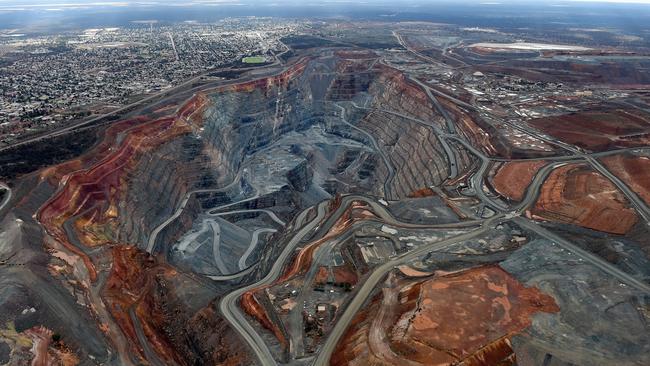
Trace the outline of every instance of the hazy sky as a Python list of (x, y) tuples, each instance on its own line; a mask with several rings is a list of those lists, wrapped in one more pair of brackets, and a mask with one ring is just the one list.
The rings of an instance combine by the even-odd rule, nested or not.
[[(358, 1), (348, 0), (310, 0), (306, 1), (288, 0), (173, 0), (169, 1), (157, 0), (48, 0), (0, 0), (0, 6), (11, 6), (46, 7), (50, 6), (65, 7), (72, 7), (80, 5), (101, 6), (153, 5), (189, 5), (194, 4), (198, 5), (225, 4), (236, 2), (257, 3), (295, 3), (304, 5), (322, 3), (353, 3)], [(549, 4), (568, 2), (597, 2), (620, 3), (627, 3), (650, 4), (650, 0), (493, 0), (460, 0), (455, 3), (483, 3), (488, 2), (495, 3), (514, 3)], [(441, 1), (431, 0), (359, 0), (358, 3), (388, 3), (392, 4), (401, 3), (425, 3), (432, 4)]]

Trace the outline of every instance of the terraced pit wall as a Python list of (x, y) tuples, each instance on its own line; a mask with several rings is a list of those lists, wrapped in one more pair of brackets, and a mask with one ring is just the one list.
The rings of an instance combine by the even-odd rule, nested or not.
[[(74, 221), (81, 244), (89, 247), (110, 243), (132, 243), (144, 249), (153, 229), (172, 216), (188, 193), (194, 190), (219, 187), (233, 180), (245, 155), (252, 149), (261, 148), (285, 132), (299, 127), (304, 116), (294, 112), (272, 120), (263, 114), (265, 110), (260, 100), (286, 87), (290, 75), (281, 74), (280, 76), (237, 86), (235, 93), (225, 93), (229, 89), (216, 90), (210, 95), (198, 95), (183, 106), (175, 117), (140, 124), (115, 134), (107, 134), (108, 142), (101, 145), (95, 152), (109, 154), (88, 168), (63, 174), (63, 188), (40, 210), (39, 218), (50, 233), (62, 242), (69, 242), (63, 229), (64, 223), (69, 220)], [(181, 230), (186, 229), (198, 207), (197, 202), (191, 198), (176, 227), (162, 232), (160, 241), (167, 241)], [(245, 110), (252, 116), (250, 123), (239, 123), (232, 116)], [(119, 147), (113, 150), (102, 149), (103, 145)], [(257, 88), (261, 85), (266, 87), (261, 91)], [(251, 111), (256, 105), (260, 110)]]

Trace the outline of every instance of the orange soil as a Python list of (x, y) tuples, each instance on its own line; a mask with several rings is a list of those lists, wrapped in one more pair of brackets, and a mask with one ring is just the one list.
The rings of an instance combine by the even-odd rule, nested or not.
[[(279, 326), (271, 321), (265, 309), (257, 300), (256, 296), (266, 296), (265, 289), (293, 280), (305, 274), (310, 268), (314, 254), (320, 245), (339, 235), (349, 228), (355, 222), (375, 218), (370, 212), (368, 206), (352, 201), (350, 205), (341, 215), (332, 227), (328, 233), (321, 238), (308, 244), (300, 250), (280, 277), (271, 284), (250, 290), (243, 295), (240, 304), (245, 311), (273, 333), (283, 345), (287, 343)], [(330, 212), (332, 212), (340, 206), (341, 200), (340, 196), (336, 196), (330, 203)], [(352, 278), (346, 274), (344, 277), (342, 272), (339, 273), (340, 278)]]
[[(358, 277), (356, 273), (350, 267), (346, 265), (336, 266), (331, 267), (333, 275), (333, 281), (336, 283), (349, 283), (354, 286), (358, 281)], [(323, 284), (328, 282), (330, 279), (330, 272), (328, 267), (322, 266), (318, 270), (314, 282)]]
[(166, 272), (174, 274), (175, 270), (165, 265), (158, 265), (153, 257), (135, 247), (121, 246), (112, 247), (113, 260), (113, 267), (104, 289), (103, 294), (108, 310), (130, 341), (134, 351), (141, 357), (143, 357), (142, 347), (137, 337), (133, 323), (128, 313), (128, 309), (134, 307), (135, 313), (139, 319), (144, 332), (150, 344), (162, 359), (169, 361), (179, 362), (172, 350), (174, 349), (157, 325), (163, 315), (153, 310), (149, 300), (151, 300), (150, 293), (154, 287), (155, 276), (164, 274)]
[[(164, 364), (188, 365), (199, 361), (188, 358), (188, 354), (194, 355), (195, 351), (202, 352), (201, 359), (210, 360), (210, 364), (231, 365), (247, 364), (247, 356), (241, 344), (232, 342), (232, 333), (223, 320), (214, 310), (214, 304), (210, 304), (194, 314), (184, 313), (186, 309), (177, 305), (183, 302), (174, 291), (174, 286), (180, 275), (175, 269), (166, 264), (161, 264), (153, 257), (135, 247), (117, 246), (112, 248), (113, 260), (113, 267), (101, 295), (109, 311), (129, 341), (132, 354), (137, 355), (144, 362), (144, 352), (135, 330), (135, 325), (129, 315), (129, 309), (133, 309), (148, 343)], [(178, 315), (182, 320), (175, 319)]]
[(265, 91), (269, 89), (269, 87), (279, 85), (286, 85), (291, 80), (302, 74), (310, 58), (305, 57), (278, 75), (267, 77), (237, 84), (227, 85), (205, 91), (205, 93), (222, 92), (249, 92), (258, 89)]
[(431, 275), (431, 273), (429, 272), (425, 272), (417, 270), (407, 265), (401, 265), (397, 267), (404, 276), (411, 277), (426, 277)]
[(439, 98), (440, 102), (448, 112), (455, 116), (456, 122), (455, 124), (461, 134), (463, 134), (474, 146), (478, 146), (487, 155), (498, 155), (499, 151), (492, 140), (497, 136), (493, 136), (477, 123), (472, 116), (459, 108), (455, 103), (451, 102), (445, 98)]
[[(143, 153), (178, 135), (189, 132), (189, 125), (176, 118), (166, 118), (160, 120), (144, 123), (130, 131), (118, 149), (108, 155), (90, 168), (74, 171), (61, 177), (62, 187), (57, 194), (48, 200), (37, 213), (37, 218), (50, 235), (84, 260), (92, 281), (96, 280), (96, 271), (91, 260), (69, 241), (63, 227), (64, 222), (74, 216), (87, 211), (76, 226), (79, 231), (79, 239), (87, 246), (109, 244), (93, 234), (110, 227), (112, 219), (116, 216), (114, 210), (125, 183), (123, 178)], [(64, 169), (70, 166), (64, 165)]]
[[(103, 132), (102, 140), (92, 149), (75, 159), (43, 170), (40, 176), (60, 188), (37, 212), (37, 219), (51, 237), (84, 263), (90, 281), (96, 281), (98, 274), (93, 260), (80, 249), (70, 242), (62, 226), (67, 220), (74, 219), (71, 226), (82, 244), (89, 247), (111, 244), (125, 245), (112, 250), (113, 265), (106, 285), (102, 291), (103, 303), (92, 304), (91, 308), (105, 305), (124, 334), (131, 342), (133, 354), (143, 355), (128, 309), (133, 309), (151, 346), (163, 361), (184, 364), (187, 345), (171, 342), (169, 309), (165, 307), (171, 304), (162, 295), (172, 291), (163, 285), (177, 274), (168, 266), (154, 264), (154, 260), (145, 253), (123, 243), (112, 243), (113, 232), (118, 229), (118, 208), (125, 198), (124, 192), (130, 172), (140, 159), (163, 143), (201, 127), (203, 110), (211, 103), (206, 93), (241, 91), (251, 91), (258, 87), (264, 92), (273, 86), (285, 83), (302, 72), (308, 59), (304, 59), (281, 74), (244, 83), (225, 86), (198, 93), (182, 105), (175, 115), (155, 120), (141, 117), (114, 123)], [(188, 331), (201, 342), (193, 342), (192, 347), (212, 347), (216, 343), (221, 344), (215, 351), (201, 354), (212, 358), (217, 364), (233, 364), (248, 358), (240, 346), (225, 343), (222, 337), (207, 336), (216, 329), (227, 330), (222, 319), (215, 315), (209, 319), (204, 315), (210, 313), (210, 307), (206, 307), (189, 320), (193, 325)], [(100, 323), (100, 329), (108, 326)], [(176, 323), (173, 327), (183, 328)]]
[[(417, 118), (424, 120), (435, 121), (441, 121), (439, 114), (424, 90), (417, 85), (409, 81), (403, 73), (391, 67), (379, 63), (374, 67), (378, 73), (377, 85), (385, 85), (386, 88), (391, 90), (391, 94), (379, 95), (374, 103), (384, 105), (386, 109), (403, 110), (406, 108)], [(441, 123), (439, 126), (444, 127)]]
[(162, 267), (150, 274), (151, 283), (143, 297), (135, 309), (135, 315), (139, 320), (145, 336), (149, 344), (161, 360), (167, 364), (175, 363), (179, 364), (183, 364), (183, 356), (175, 346), (175, 340), (169, 337), (167, 334), (169, 328), (167, 327), (169, 315), (166, 310), (163, 302), (169, 299), (160, 299), (157, 293), (160, 289), (155, 282), (160, 278), (165, 277), (169, 279), (176, 274), (176, 270), (168, 267)]
[[(498, 266), (491, 266), (466, 271), (425, 282), (420, 287), (419, 307), (415, 311), (409, 327), (403, 332), (408, 338), (429, 346), (432, 353), (450, 352), (456, 357), (462, 359), (467, 357), (477, 350), (508, 334), (520, 332), (531, 324), (531, 315), (537, 312), (557, 312), (559, 309), (552, 298), (533, 288), (526, 288)], [(451, 309), (448, 304), (455, 304)]]
[(377, 58), (378, 56), (375, 52), (366, 50), (356, 51), (348, 50), (344, 50), (346, 51), (336, 51), (335, 54), (339, 57), (343, 58), (344, 59), (366, 59)]
[[(514, 356), (509, 339), (529, 326), (535, 313), (560, 311), (553, 298), (534, 288), (527, 288), (498, 266), (492, 265), (458, 272), (403, 286), (397, 298), (392, 301), (386, 299), (390, 290), (385, 288), (381, 303), (377, 298), (356, 317), (333, 353), (331, 365), (389, 365), (397, 363), (408, 365), (449, 365), (461, 363), (468, 365), (479, 365), (514, 364)], [(392, 323), (377, 322), (376, 317), (384, 318)]]
[[(288, 342), (282, 331), (270, 318), (265, 308), (259, 302), (256, 297), (257, 292), (250, 291), (243, 294), (240, 301), (240, 305), (248, 315), (254, 318), (266, 329), (272, 332), (274, 335), (282, 345), (284, 347), (288, 346)], [(264, 296), (263, 291), (261, 296)]]
[(644, 200), (646, 203), (650, 203), (650, 158), (646, 157), (636, 156), (629, 154), (621, 154), (602, 158), (602, 162), (606, 165), (607, 169), (619, 178)]
[(48, 366), (52, 365), (71, 366), (79, 364), (79, 360), (63, 343), (59, 341), (58, 344), (52, 344), (52, 338), (53, 332), (49, 329), (42, 326), (39, 326), (28, 329), (23, 333), (31, 338), (33, 344), (31, 350), (34, 356), (31, 362), (31, 366)]
[(430, 188), (424, 188), (414, 191), (408, 195), (408, 198), (420, 198), (434, 196), (435, 192)]
[(590, 150), (601, 151), (616, 147), (630, 147), (641, 146), (650, 144), (650, 116), (636, 110), (603, 109), (591, 111), (579, 112), (566, 115), (539, 118), (528, 122), (533, 126), (565, 142)]
[(552, 172), (541, 188), (539, 197), (532, 211), (534, 215), (547, 220), (556, 221), (577, 225), (596, 230), (617, 234), (625, 234), (637, 223), (637, 216), (635, 211), (629, 207), (629, 203), (621, 192), (607, 179), (584, 164), (570, 164), (557, 169)]
[[(94, 282), (97, 277), (96, 269), (91, 259), (69, 241), (63, 229), (63, 223), (74, 216), (80, 215), (74, 225), (80, 240), (86, 246), (93, 246), (110, 244), (106, 234), (115, 230), (116, 207), (123, 198), (124, 185), (129, 183), (123, 179), (143, 155), (165, 142), (200, 126), (202, 113), (209, 101), (205, 92), (197, 94), (183, 105), (176, 115), (151, 121), (143, 117), (116, 123), (105, 131), (103, 141), (89, 152), (74, 160), (43, 170), (42, 177), (56, 184), (60, 183), (60, 190), (44, 204), (37, 213), (37, 218), (47, 232), (70, 251), (82, 259), (87, 269), (90, 279)], [(208, 92), (251, 91), (257, 88), (265, 90), (271, 86), (286, 83), (303, 71), (308, 59), (304, 59), (276, 76), (216, 88)], [(115, 149), (117, 138), (121, 134), (125, 135), (119, 146)]]
[(284, 272), (282, 276), (275, 283), (281, 283), (305, 273), (310, 268), (315, 250), (322, 244), (346, 230), (353, 222), (351, 217), (352, 211), (349, 207), (341, 216), (332, 227), (330, 231), (326, 235), (302, 248)]
[(104, 131), (103, 136), (99, 144), (86, 153), (76, 158), (52, 167), (45, 168), (42, 173), (42, 177), (48, 179), (54, 185), (58, 184), (66, 175), (89, 166), (99, 161), (109, 154), (115, 143), (116, 138), (119, 134), (136, 127), (146, 122), (152, 121), (145, 117), (137, 117), (135, 118), (114, 123)]
[(502, 195), (510, 199), (517, 201), (521, 201), (524, 197), (525, 192), (538, 170), (545, 165), (545, 161), (518, 161), (516, 162), (508, 162), (499, 168), (492, 180), (492, 184), (495, 190)]

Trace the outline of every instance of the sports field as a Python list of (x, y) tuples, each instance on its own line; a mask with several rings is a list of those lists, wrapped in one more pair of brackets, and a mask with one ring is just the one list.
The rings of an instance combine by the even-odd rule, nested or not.
[(265, 58), (264, 58), (260, 56), (249, 56), (251, 57), (246, 57), (242, 59), (242, 62), (245, 63), (253, 64), (257, 63), (261, 63), (265, 62)]

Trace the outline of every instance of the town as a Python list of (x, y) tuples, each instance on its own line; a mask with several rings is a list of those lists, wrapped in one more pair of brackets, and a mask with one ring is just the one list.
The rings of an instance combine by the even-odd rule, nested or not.
[(31, 36), (7, 31), (0, 33), (0, 55), (2, 59), (0, 66), (0, 147), (10, 144), (18, 139), (110, 113), (153, 94), (166, 90), (188, 79), (217, 68), (272, 61), (275, 55), (287, 50), (279, 39), (297, 31), (302, 25), (296, 21), (254, 17), (230, 18), (209, 24), (190, 22), (163, 25), (155, 21), (139, 21), (123, 28), (86, 29), (68, 33)]

